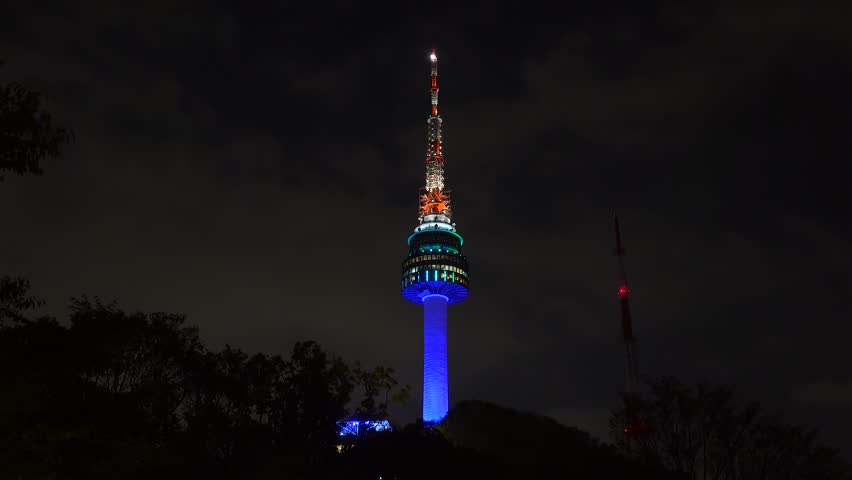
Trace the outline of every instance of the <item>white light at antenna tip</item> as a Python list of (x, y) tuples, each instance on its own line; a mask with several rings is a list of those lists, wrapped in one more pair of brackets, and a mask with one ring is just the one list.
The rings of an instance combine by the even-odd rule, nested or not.
[(437, 61), (437, 55), (436, 57), (435, 53), (431, 53), (430, 56), (430, 60), (433, 62)]

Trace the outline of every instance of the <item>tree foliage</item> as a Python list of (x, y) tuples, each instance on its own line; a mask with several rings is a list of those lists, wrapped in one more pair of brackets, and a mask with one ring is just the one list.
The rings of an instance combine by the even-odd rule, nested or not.
[(33, 306), (26, 282), (9, 280), (0, 283), (0, 310), (12, 312), (15, 320), (0, 327), (0, 371), (5, 391), (0, 397), (0, 464), (5, 478), (149, 478), (153, 475), (192, 478), (260, 478), (285, 468), (293, 478), (314, 478), (309, 474), (323, 469), (335, 455), (336, 422), (347, 415), (349, 405), (383, 405), (376, 396), (388, 387), (392, 396), (400, 392), (391, 370), (383, 368), (368, 370), (325, 352), (315, 341), (297, 342), (289, 356), (250, 354), (229, 346), (218, 352), (207, 350), (199, 339), (198, 329), (187, 324), (184, 315), (161, 313), (127, 313), (115, 305), (84, 297), (72, 300), (69, 318), (64, 326), (51, 318), (29, 319), (26, 311)]
[(852, 470), (838, 452), (819, 444), (815, 432), (784, 424), (777, 416), (767, 413), (758, 403), (738, 404), (730, 388), (703, 385), (687, 386), (672, 378), (649, 381), (649, 397), (636, 399), (636, 415), (641, 417), (647, 428), (641, 432), (624, 432), (623, 426), (627, 420), (624, 410), (616, 411), (611, 420), (611, 427), (616, 444), (621, 451), (645, 463), (683, 473), (689, 478), (723, 480), (779, 480), (852, 479)]
[(52, 116), (43, 106), (43, 94), (16, 83), (0, 83), (0, 181), (4, 172), (11, 172), (19, 175), (30, 174), (40, 175), (43, 171), (40, 164), (44, 159), (59, 156), (62, 147), (73, 140), (73, 134), (67, 130), (55, 125)]
[[(833, 479), (850, 478), (849, 468), (835, 452), (817, 444), (814, 433), (787, 426), (755, 404), (737, 405), (729, 388), (687, 387), (670, 378), (651, 383), (651, 396), (638, 400), (634, 411), (649, 427), (630, 436), (619, 435), (615, 446), (602, 443), (584, 432), (543, 417), (480, 402), (461, 402), (436, 429), (414, 424), (390, 433), (373, 432), (353, 440), (356, 446), (338, 455), (336, 423), (351, 414), (364, 418), (385, 417), (390, 402), (408, 397), (408, 387), (398, 385), (393, 369), (346, 362), (311, 341), (298, 342), (287, 355), (250, 354), (228, 345), (218, 352), (207, 349), (200, 340), (198, 330), (180, 314), (127, 312), (115, 305), (86, 297), (72, 300), (67, 320), (32, 316), (41, 301), (31, 295), (25, 279), (0, 278), (0, 377), (4, 389), (0, 399), (0, 478), (206, 478), (210, 479), (299, 478), (585, 478)], [(620, 432), (625, 419), (623, 410), (611, 419)]]
[(24, 321), (26, 312), (44, 304), (41, 299), (29, 294), (30, 284), (27, 279), (20, 277), (2, 276), (0, 279), (0, 326)]

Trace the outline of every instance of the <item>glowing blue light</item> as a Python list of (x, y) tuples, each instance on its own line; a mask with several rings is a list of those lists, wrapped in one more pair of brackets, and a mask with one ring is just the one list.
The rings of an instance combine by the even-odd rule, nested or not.
[(424, 314), (424, 375), (423, 398), (423, 412), (422, 417), (424, 422), (440, 422), (446, 415), (448, 411), (448, 383), (447, 360), (447, 312), (448, 296), (434, 294), (423, 296)]
[(350, 420), (345, 422), (337, 422), (339, 436), (358, 436), (363, 433), (371, 431), (380, 432), (393, 430), (388, 420)]
[(422, 305), (422, 299), (425, 294), (440, 294), (448, 297), (450, 305), (459, 303), (465, 300), (468, 296), (468, 289), (466, 285), (466, 277), (460, 273), (455, 282), (436, 280), (425, 281), (423, 277), (428, 270), (417, 272), (417, 277), (409, 283), (406, 278), (402, 285), (402, 296), (408, 301), (418, 305)]

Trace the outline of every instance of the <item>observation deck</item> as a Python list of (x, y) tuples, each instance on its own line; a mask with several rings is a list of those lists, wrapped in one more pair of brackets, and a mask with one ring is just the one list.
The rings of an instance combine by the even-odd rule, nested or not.
[(469, 268), (467, 258), (461, 254), (463, 239), (451, 224), (438, 221), (422, 223), (408, 239), (409, 253), (401, 265), (401, 288), (403, 297), (411, 303), (423, 304), (423, 297), (434, 294), (446, 296), (448, 305), (462, 302), (468, 296)]

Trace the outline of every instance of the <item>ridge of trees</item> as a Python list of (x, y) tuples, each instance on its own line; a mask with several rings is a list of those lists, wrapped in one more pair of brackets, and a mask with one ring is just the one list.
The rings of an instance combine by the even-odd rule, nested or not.
[(326, 352), (315, 341), (297, 342), (288, 356), (245, 353), (228, 345), (216, 353), (202, 346), (198, 329), (179, 314), (130, 312), (85, 296), (72, 300), (66, 323), (31, 313), (44, 302), (31, 294), (26, 279), (2, 277), (0, 281), (0, 378), (5, 389), (0, 397), (0, 469), (4, 478), (196, 478), (264, 478), (285, 472), (289, 478), (373, 478), (390, 474), (404, 478), (513, 478), (556, 474), (556, 478), (750, 479), (852, 480), (852, 471), (837, 451), (818, 444), (815, 432), (786, 425), (754, 403), (740, 405), (727, 387), (686, 386), (671, 378), (650, 381), (649, 394), (634, 400), (634, 413), (648, 429), (624, 435), (625, 411), (615, 411), (611, 420), (615, 444), (608, 444), (547, 418), (477, 401), (460, 402), (436, 429), (414, 423), (386, 434), (367, 435), (345, 454), (337, 454), (337, 422), (353, 414), (362, 418), (387, 418), (389, 402), (406, 400), (409, 387), (399, 385), (392, 368), (380, 367), (369, 369)]
[(4, 277), (0, 282), (0, 377), (5, 388), (0, 398), (0, 462), (7, 478), (149, 478), (152, 474), (215, 478), (257, 478), (283, 467), (293, 473), (313, 471), (332, 460), (337, 439), (336, 423), (351, 413), (365, 418), (387, 417), (388, 402), (406, 399), (408, 387), (399, 385), (390, 367), (367, 368), (356, 362), (349, 363), (323, 350), (315, 341), (297, 342), (289, 356), (258, 354), (250, 355), (230, 345), (215, 353), (201, 344), (197, 327), (188, 325), (184, 315), (161, 313), (127, 313), (115, 305), (84, 297), (72, 300), (67, 326), (50, 317), (28, 318), (27, 313), (42, 302), (29, 294), (26, 280)]
[(686, 385), (671, 377), (647, 380), (647, 395), (631, 398), (632, 416), (645, 426), (641, 431), (624, 432), (628, 419), (624, 408), (614, 412), (610, 422), (611, 434), (619, 451), (645, 465), (677, 472), (691, 479), (736, 480), (742, 479), (765, 480), (833, 480), (852, 479), (852, 468), (839, 451), (819, 443), (817, 431), (786, 424), (780, 416), (766, 411), (758, 402), (738, 402), (731, 387), (704, 384)]

